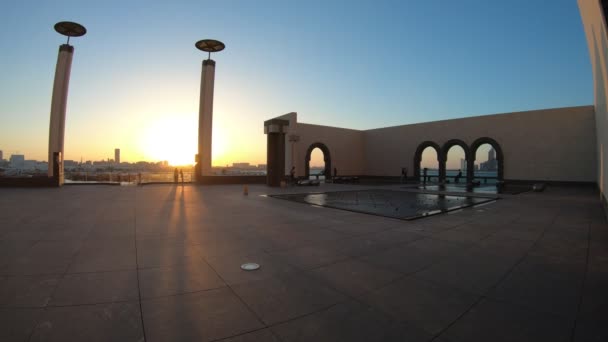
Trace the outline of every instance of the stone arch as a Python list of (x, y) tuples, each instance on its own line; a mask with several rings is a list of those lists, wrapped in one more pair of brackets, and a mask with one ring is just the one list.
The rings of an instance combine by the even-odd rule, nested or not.
[(440, 145), (432, 141), (423, 141), (417, 148), (414, 157), (414, 174), (415, 178), (419, 180), (421, 176), (420, 167), (422, 156), (423, 151), (428, 147), (434, 148), (436, 152), (439, 165), (441, 165), (441, 157), (442, 157)]
[[(445, 182), (446, 176), (446, 164), (449, 150), (454, 146), (459, 146), (463, 149), (465, 154), (465, 158), (467, 161), (467, 170), (468, 168), (468, 161), (471, 160), (470, 155), (470, 149), (468, 145), (463, 141), (459, 139), (452, 139), (443, 144), (442, 151), (443, 155), (440, 161), (440, 166), (439, 170), (440, 178), (440, 182)], [(470, 183), (473, 179), (468, 177), (468, 171), (467, 173), (467, 183)]]
[(307, 150), (305, 157), (305, 176), (307, 180), (310, 175), (310, 161), (312, 152), (315, 148), (319, 148), (323, 153), (325, 165), (324, 173), (326, 178), (326, 180), (331, 179), (332, 172), (331, 163), (331, 157), (330, 152), (327, 146), (320, 142), (316, 142), (311, 144)]
[(473, 169), (477, 150), (481, 145), (486, 144), (490, 144), (494, 149), (496, 153), (496, 158), (498, 163), (497, 174), (497, 181), (504, 181), (504, 155), (501, 147), (499, 143), (495, 140), (491, 138), (487, 137), (482, 137), (477, 139), (472, 143), (471, 148), (471, 153), (472, 157), (470, 161), (468, 161), (468, 165), (471, 170), (471, 181), (474, 176)]

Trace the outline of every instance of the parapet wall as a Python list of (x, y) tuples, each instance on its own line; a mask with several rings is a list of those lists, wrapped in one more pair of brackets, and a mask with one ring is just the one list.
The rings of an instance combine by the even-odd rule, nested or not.
[(365, 174), (373, 176), (394, 176), (399, 174), (402, 166), (414, 171), (414, 155), (419, 144), (425, 141), (433, 141), (441, 146), (450, 139), (460, 139), (470, 146), (477, 138), (488, 137), (497, 141), (504, 154), (504, 178), (515, 180), (537, 180), (583, 182), (596, 182), (596, 149), (594, 107), (590, 106), (575, 107), (539, 110), (482, 116), (390, 127), (364, 131)]
[(597, 182), (597, 159), (595, 113), (593, 105), (488, 115), (367, 130), (364, 131), (317, 125), (298, 123), (296, 113), (290, 113), (290, 134), (298, 136), (299, 140), (294, 145), (286, 136), (286, 175), (292, 164), (291, 153), (293, 148), (293, 162), (296, 167), (296, 176), (305, 175), (305, 163), (308, 150), (314, 143), (322, 143), (329, 150), (332, 170), (336, 166), (339, 175), (388, 176), (399, 176), (403, 167), (408, 167), (410, 177), (414, 174), (414, 161), (416, 150), (422, 142), (431, 141), (441, 146), (453, 139), (460, 140), (470, 147), (475, 140), (485, 137), (491, 138), (499, 144), (504, 156), (504, 180), (538, 180), (564, 182)]
[(328, 147), (330, 154), (332, 171), (334, 167), (338, 170), (339, 175), (360, 175), (364, 173), (365, 161), (363, 152), (364, 148), (362, 131), (349, 129), (326, 126), (298, 123), (297, 128), (300, 139), (297, 145), (297, 159), (301, 162), (296, 164), (296, 171), (298, 175), (304, 175), (304, 162), (306, 157), (307, 149), (313, 144), (317, 142), (322, 143)]
[(603, 195), (602, 198), (606, 204), (606, 197), (605, 182), (608, 177), (608, 167), (606, 163), (608, 159), (608, 83), (608, 36), (606, 22), (604, 17), (601, 2), (596, 0), (578, 0), (579, 7), (586, 35), (593, 74), (594, 88), (595, 119), (597, 143), (596, 154), (597, 166), (597, 183)]

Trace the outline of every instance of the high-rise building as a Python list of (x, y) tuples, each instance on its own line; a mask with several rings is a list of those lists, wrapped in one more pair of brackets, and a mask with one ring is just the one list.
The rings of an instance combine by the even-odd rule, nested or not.
[(494, 160), (496, 159), (495, 156), (496, 155), (495, 152), (494, 148), (491, 148), (488, 153), (488, 161)]
[(0, 161), (3, 161), (4, 157), (3, 159), (3, 152), (4, 151), (0, 150)]
[(24, 155), (20, 155), (14, 154), (10, 156), (10, 167), (12, 168), (19, 169), (23, 169), (25, 160)]
[(115, 157), (114, 159), (115, 163), (120, 164), (120, 150), (121, 149), (117, 148), (115, 150)]
[(463, 172), (466, 171), (467, 167), (467, 163), (465, 159), (461, 158), (460, 161), (460, 168)]
[(488, 159), (486, 162), (482, 162), (480, 165), (480, 170), (483, 171), (496, 171), (498, 167), (498, 162), (496, 159), (496, 154), (494, 148), (491, 148), (488, 152)]

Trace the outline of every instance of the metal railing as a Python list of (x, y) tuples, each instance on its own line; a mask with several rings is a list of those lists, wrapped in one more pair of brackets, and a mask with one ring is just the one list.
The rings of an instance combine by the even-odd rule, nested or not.
[[(70, 182), (75, 183), (132, 183), (136, 184), (145, 183), (166, 183), (175, 181), (174, 172), (120, 172), (98, 171), (89, 172), (87, 171), (71, 171), (69, 172), (65, 172), (65, 179)], [(183, 182), (194, 182), (194, 171), (183, 171)], [(182, 181), (181, 177), (178, 173), (177, 181), (180, 182)]]

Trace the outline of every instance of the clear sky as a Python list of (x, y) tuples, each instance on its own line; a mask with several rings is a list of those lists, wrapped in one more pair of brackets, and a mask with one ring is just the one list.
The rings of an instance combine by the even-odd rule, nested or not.
[(56, 22), (66, 20), (82, 23), (89, 31), (86, 36), (70, 41), (75, 47), (66, 123), (65, 159), (90, 160), (113, 158), (114, 147), (121, 148), (123, 161), (168, 160), (173, 163), (193, 162), (196, 146), (201, 61), (207, 56), (193, 47), (196, 41), (207, 37), (222, 40), (228, 48), (212, 57), (217, 61), (214, 110), (213, 165), (224, 165), (234, 162), (266, 163), (263, 121), (295, 110), (302, 122), (363, 129), (494, 113), (593, 104), (591, 67), (576, 0), (503, 0), (299, 1), (113, 1), (34, 1), (24, 0), (4, 2), (0, 13), (0, 147), (6, 158), (15, 151), (25, 154), (27, 159), (46, 159), (51, 92), (58, 47), (66, 40), (52, 29)]

